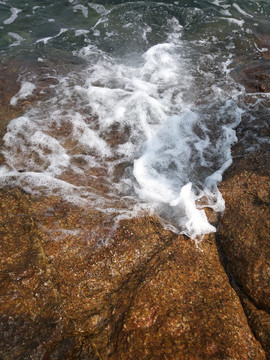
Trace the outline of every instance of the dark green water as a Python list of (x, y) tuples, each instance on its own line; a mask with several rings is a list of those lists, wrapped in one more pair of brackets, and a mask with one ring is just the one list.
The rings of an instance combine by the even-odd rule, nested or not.
[(32, 100), (32, 106), (20, 117), (10, 122), (3, 140), (2, 154), (5, 160), (0, 169), (1, 185), (17, 185), (32, 193), (57, 193), (67, 200), (112, 213), (116, 218), (135, 215), (143, 211), (156, 212), (176, 231), (195, 237), (216, 230), (207, 222), (204, 212), (196, 207), (196, 201), (205, 195), (208, 199), (208, 205), (218, 211), (223, 211), (224, 203), (217, 187), (224, 171), (232, 163), (231, 146), (237, 142), (235, 128), (246, 121), (248, 131), (242, 130), (243, 149), (250, 152), (268, 142), (267, 136), (256, 130), (256, 116), (263, 113), (264, 123), (269, 120), (269, 96), (258, 91), (252, 94), (241, 84), (239, 73), (249, 66), (262, 66), (267, 70), (267, 56), (270, 46), (270, 1), (219, 0), (163, 1), (105, 1), (93, 2), (74, 0), (62, 1), (0, 1), (0, 54), (2, 63), (7, 67), (15, 61), (27, 64), (23, 73), (18, 76), (20, 90), (11, 100), (11, 106), (19, 106), (22, 101)]
[[(72, 52), (78, 50), (87, 43), (94, 43), (109, 52), (122, 53), (129, 51), (146, 51), (148, 47), (166, 40), (166, 28), (169, 32), (167, 21), (175, 17), (184, 28), (183, 38), (187, 40), (203, 40), (212, 36), (223, 42), (225, 47), (229, 41), (238, 46), (238, 51), (248, 50), (254, 53), (254, 45), (251, 41), (256, 41), (256, 34), (269, 34), (269, 27), (270, 5), (268, 0), (254, 1), (230, 1), (226, 0), (206, 1), (199, 0), (154, 2), (150, 1), (103, 1), (95, 2), (81, 1), (61, 1), (0, 1), (0, 27), (1, 31), (0, 46), (2, 57), (9, 56), (20, 53), (33, 53), (40, 55), (55, 49), (59, 49)], [(145, 37), (142, 32), (146, 31)]]

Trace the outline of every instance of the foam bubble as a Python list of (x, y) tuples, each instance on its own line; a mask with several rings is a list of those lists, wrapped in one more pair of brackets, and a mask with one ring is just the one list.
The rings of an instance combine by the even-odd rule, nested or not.
[(60, 174), (68, 165), (69, 161), (69, 156), (67, 155), (65, 150), (56, 139), (44, 133), (27, 117), (21, 117), (11, 121), (8, 125), (7, 132), (3, 138), (5, 146), (3, 153), (6, 158), (9, 158), (9, 166), (13, 169), (17, 169), (24, 172), (27, 169), (31, 169), (35, 171), (42, 171), (56, 175)]
[(11, 7), (11, 16), (7, 19), (2, 22), (6, 25), (9, 25), (13, 23), (16, 19), (18, 15), (22, 10), (17, 8)]
[(22, 81), (21, 86), (21, 87), (18, 93), (11, 98), (10, 103), (13, 107), (14, 106), (19, 102), (17, 101), (25, 99), (28, 97), (32, 94), (36, 87), (35, 84), (32, 83), (28, 81)]
[(15, 39), (16, 40), (12, 45), (11, 43), (10, 47), (15, 46), (21, 45), (20, 44), (21, 42), (25, 40), (25, 39), (18, 34), (17, 33), (9, 32), (8, 31), (8, 35)]
[(76, 12), (79, 10), (80, 10), (85, 18), (89, 17), (88, 16), (88, 9), (87, 7), (80, 4), (78, 4), (73, 7), (73, 11)]
[(198, 198), (192, 190), (192, 183), (188, 183), (182, 187), (179, 197), (171, 201), (170, 205), (174, 207), (180, 207), (180, 211), (182, 208), (184, 213), (184, 217), (179, 219), (179, 223), (180, 227), (184, 229), (182, 232), (191, 237), (195, 239), (197, 237), (201, 237), (206, 234), (216, 231), (215, 227), (211, 225), (208, 221), (204, 210), (199, 210), (196, 205), (196, 201)]
[(107, 157), (111, 155), (111, 150), (109, 146), (107, 144), (98, 134), (98, 133), (89, 128), (82, 117), (80, 113), (76, 113), (73, 115), (72, 124), (73, 126), (72, 137), (75, 141), (75, 138), (82, 146), (83, 144), (84, 149), (94, 149), (100, 157)]
[[(235, 141), (235, 132), (231, 129), (224, 127), (223, 137), (219, 139), (214, 147), (210, 139), (206, 134), (202, 138), (194, 133), (194, 125), (198, 124), (199, 120), (199, 114), (187, 109), (182, 115), (169, 117), (153, 138), (149, 139), (146, 143), (143, 155), (134, 162), (134, 174), (139, 186), (135, 188), (139, 196), (144, 199), (161, 204), (167, 204), (179, 208), (179, 214), (175, 224), (186, 234), (192, 237), (201, 236), (210, 232), (214, 231), (214, 227), (208, 223), (204, 211), (196, 209), (195, 201), (205, 195), (209, 200), (208, 206), (220, 211), (224, 210), (224, 202), (217, 189), (217, 183), (221, 181), (223, 172), (231, 163), (230, 145)], [(206, 174), (211, 172), (211, 160), (205, 155), (212, 150), (222, 151), (223, 157), (223, 165), (215, 172), (208, 176)], [(199, 196), (195, 195), (196, 186), (193, 191), (191, 181), (202, 189)], [(201, 175), (197, 173), (201, 168)], [(205, 129), (207, 134), (206, 128), (202, 127), (201, 130)]]
[(109, 13), (108, 9), (107, 11), (106, 9), (103, 5), (99, 4), (92, 3), (88, 3), (88, 6), (94, 10), (99, 14), (101, 15), (105, 15)]

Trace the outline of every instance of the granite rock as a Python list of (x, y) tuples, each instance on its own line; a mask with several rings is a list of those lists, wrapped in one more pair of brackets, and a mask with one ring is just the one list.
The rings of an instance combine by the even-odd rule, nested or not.
[(259, 151), (250, 154), (244, 158), (236, 159), (225, 175), (220, 188), (226, 202), (226, 209), (218, 230), (218, 239), (224, 258), (228, 274), (232, 277), (232, 282), (241, 300), (251, 327), (267, 353), (269, 359), (270, 353), (270, 245), (269, 239), (270, 227), (270, 153), (263, 151)]
[(17, 188), (0, 190), (1, 277), (0, 300), (0, 357), (6, 360), (25, 359), (89, 359), (93, 360), (108, 359), (184, 359), (255, 359), (265, 359), (265, 354), (249, 327), (239, 299), (229, 282), (221, 263), (213, 234), (206, 237), (198, 248), (193, 240), (175, 234), (164, 229), (155, 217), (145, 217), (122, 220), (117, 228), (113, 228), (113, 218), (90, 208), (79, 208), (53, 196), (35, 198)]

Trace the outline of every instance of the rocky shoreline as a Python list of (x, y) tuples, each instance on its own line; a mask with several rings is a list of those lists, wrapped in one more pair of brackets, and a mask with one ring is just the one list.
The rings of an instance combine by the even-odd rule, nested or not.
[[(1, 277), (0, 300), (0, 360), (23, 359), (76, 359), (171, 360), (212, 359), (249, 360), (270, 359), (270, 247), (269, 242), (270, 212), (270, 155), (266, 148), (237, 158), (225, 174), (220, 189), (226, 201), (226, 211), (217, 221), (218, 232), (205, 237), (199, 249), (193, 240), (164, 230), (156, 217), (147, 217), (122, 220), (114, 233), (109, 228), (110, 218), (94, 209), (80, 209), (64, 202), (56, 196), (36, 198), (17, 188), (4, 188), (0, 190)], [(8, 107), (9, 99), (16, 91), (16, 87), (2, 98), (1, 107), (4, 121), (1, 125), (1, 134), (12, 114)], [(5, 92), (6, 82), (1, 78), (1, 96)], [(108, 239), (104, 245), (101, 239)], [(19, 108), (12, 111), (23, 111)]]

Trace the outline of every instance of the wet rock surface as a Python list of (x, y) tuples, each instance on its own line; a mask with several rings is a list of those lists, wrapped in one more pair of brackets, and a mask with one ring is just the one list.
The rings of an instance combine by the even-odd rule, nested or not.
[(261, 29), (255, 34), (255, 40), (254, 45), (257, 50), (256, 56), (248, 54), (244, 56), (237, 59), (235, 64), (235, 68), (232, 72), (233, 77), (244, 86), (247, 92), (256, 93), (266, 93), (270, 91), (270, 68), (269, 64), (270, 56), (270, 38), (268, 28), (267, 26), (265, 30)]
[[(213, 234), (205, 238), (198, 250), (194, 241), (164, 230), (156, 218), (151, 217), (123, 220), (117, 229), (113, 229), (113, 219), (93, 209), (81, 209), (63, 202), (57, 196), (35, 198), (17, 188), (0, 190), (0, 251), (1, 255), (0, 288), (0, 359), (8, 360), (21, 359), (89, 359), (93, 360), (108, 359), (118, 360), (149, 359), (162, 360), (189, 359), (261, 359), (270, 358), (270, 306), (269, 193), (269, 152), (258, 152), (236, 161), (227, 172), (221, 187), (227, 207), (218, 232), (218, 243), (233, 289), (221, 263)], [(10, 107), (10, 99), (19, 89), (18, 77), (26, 71), (15, 62), (0, 75), (0, 108), (1, 112), (0, 135), (4, 134), (8, 121), (21, 114), (31, 103), (41, 99), (40, 94), (34, 93), (32, 97), (14, 107)], [(269, 69), (264, 61), (252, 69), (244, 69), (242, 73), (246, 80), (246, 87), (253, 91), (269, 91)], [(54, 77), (48, 77), (48, 66), (40, 66), (39, 90), (48, 89)], [(264, 125), (257, 131), (268, 131)]]
[[(64, 73), (69, 71), (76, 66), (81, 66), (83, 62), (72, 56), (65, 57), (63, 53), (58, 54), (57, 52), (48, 55), (44, 61), (40, 61), (36, 55), (30, 54), (21, 55), (2, 62), (0, 62), (0, 134), (1, 138), (5, 133), (6, 127), (9, 121), (14, 118), (22, 115), (28, 107), (38, 101), (43, 101), (52, 95), (52, 90), (53, 86), (58, 84), (57, 71)], [(21, 82), (25, 80), (35, 82), (36, 88), (31, 95), (18, 100), (15, 104), (11, 105), (10, 101), (15, 94), (20, 90)]]
[(221, 264), (213, 236), (206, 237), (198, 249), (194, 241), (164, 230), (155, 217), (146, 217), (121, 221), (118, 228), (112, 231), (111, 219), (96, 211), (89, 209), (80, 209), (62, 202), (58, 197), (34, 198), (18, 189), (1, 189), (0, 195), (1, 271), (0, 309), (1, 315), (0, 356), (5, 359), (168, 359), (265, 359), (264, 353), (251, 332), (238, 297), (230, 285), (226, 274)]
[(17, 115), (17, 111), (10, 105), (10, 100), (15, 93), (19, 91), (19, 84), (17, 83), (18, 75), (18, 66), (9, 68), (7, 64), (0, 64), (0, 146), (2, 143), (2, 138), (6, 131), (6, 127), (9, 121)]
[[(250, 299), (249, 299), (239, 288), (237, 292), (242, 303), (250, 326), (254, 333), (256, 337), (260, 342), (265, 350), (267, 359), (270, 359), (269, 343), (270, 345), (270, 314), (263, 310), (258, 309)], [(236, 284), (234, 288), (237, 288)]]
[(257, 60), (249, 61), (240, 65), (236, 72), (234, 76), (237, 80), (243, 84), (248, 92), (255, 93), (259, 92), (266, 93), (270, 91), (270, 76), (269, 59), (267, 58)]
[(226, 208), (224, 216), (222, 218), (218, 233), (218, 240), (225, 257), (225, 262), (243, 304), (252, 328), (256, 335), (263, 345), (270, 357), (270, 314), (270, 244), (269, 240), (270, 226), (270, 156), (269, 152), (259, 151), (249, 155), (245, 158), (235, 160), (230, 169), (226, 172), (220, 188), (226, 202)]

